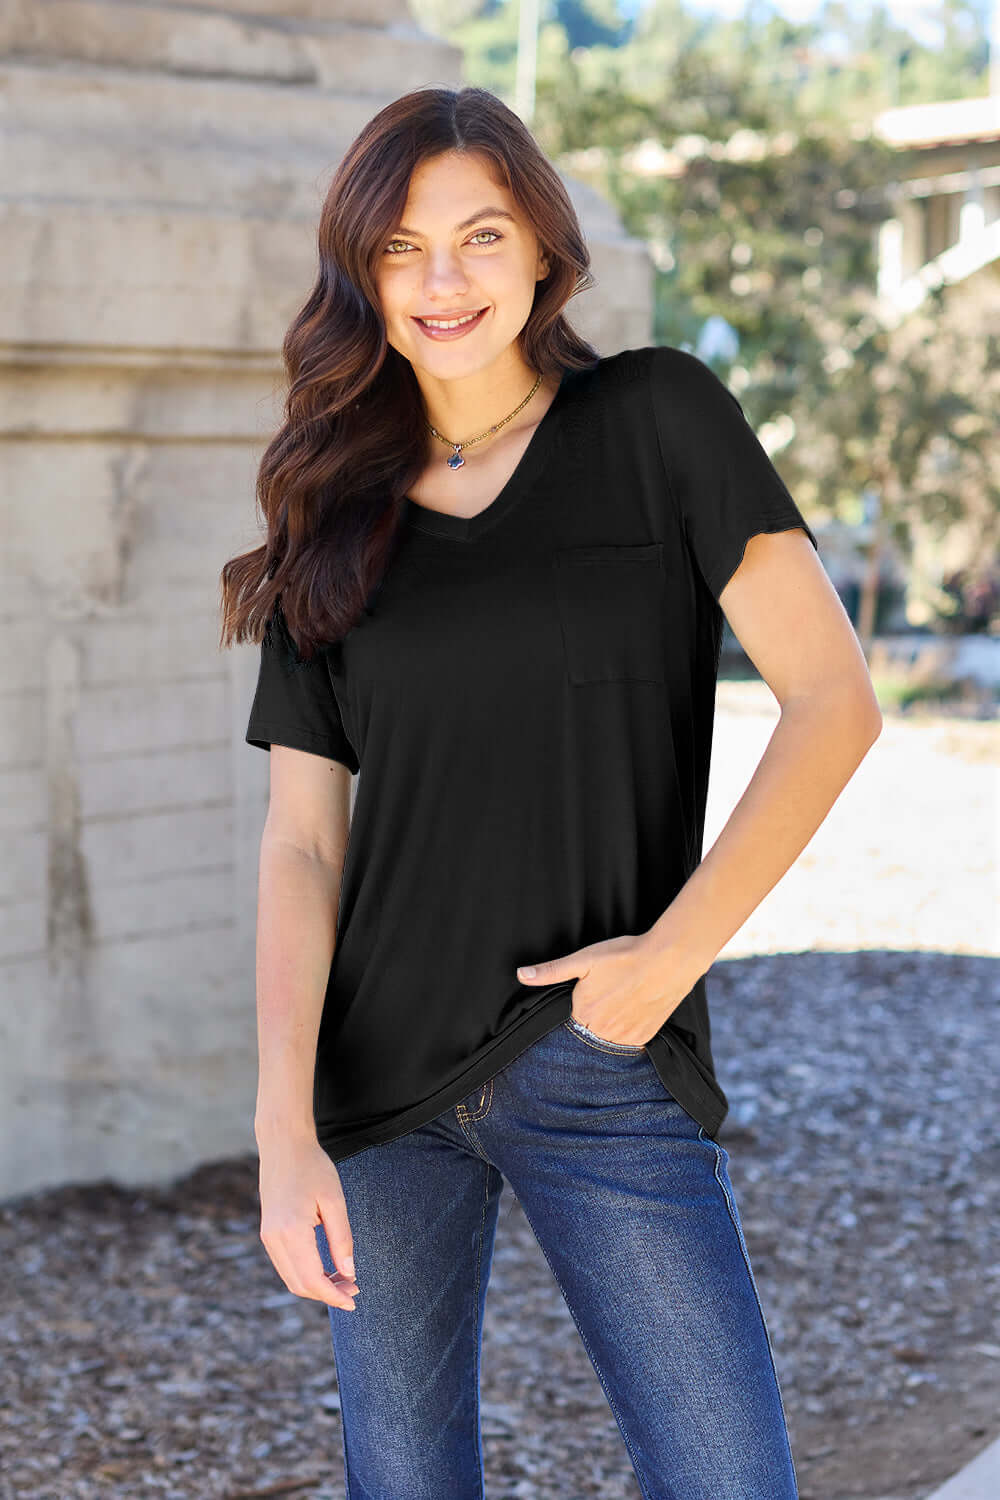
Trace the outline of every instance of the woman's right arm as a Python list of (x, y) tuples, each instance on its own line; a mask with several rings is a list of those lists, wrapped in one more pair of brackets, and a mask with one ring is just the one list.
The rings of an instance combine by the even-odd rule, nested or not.
[[(336, 1164), (317, 1142), (313, 1112), (313, 1082), (319, 1025), (334, 947), (339, 896), (350, 821), (350, 769), (336, 760), (273, 743), (270, 754), (270, 800), (260, 848), (256, 950), (259, 1077), (254, 1126), (260, 1161), (261, 1239), (284, 1284), (297, 1295), (353, 1310), (353, 1241)], [(326, 1277), (313, 1231), (322, 1221), (336, 1268), (344, 1275), (335, 1282)]]

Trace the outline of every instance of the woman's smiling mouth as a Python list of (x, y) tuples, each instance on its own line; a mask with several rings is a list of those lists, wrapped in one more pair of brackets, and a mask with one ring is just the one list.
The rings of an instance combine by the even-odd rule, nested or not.
[(463, 336), (481, 323), (489, 308), (483, 308), (477, 312), (456, 316), (452, 318), (435, 318), (426, 320), (420, 317), (414, 317), (414, 321), (425, 335), (438, 341), (447, 341)]

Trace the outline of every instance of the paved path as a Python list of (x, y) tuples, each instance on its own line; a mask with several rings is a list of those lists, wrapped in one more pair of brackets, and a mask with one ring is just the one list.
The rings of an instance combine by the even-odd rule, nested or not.
[[(1000, 953), (997, 882), (1000, 722), (951, 719), (913, 721), (887, 714), (881, 735), (798, 860), (718, 956), (724, 958), (771, 952), (874, 949), (982, 954)], [(708, 850), (747, 784), (778, 719), (778, 704), (764, 682), (721, 682), (719, 688), (705, 843)]]
[(983, 1452), (942, 1487), (934, 1491), (928, 1500), (996, 1500), (1000, 1493), (1000, 1438), (987, 1447)]

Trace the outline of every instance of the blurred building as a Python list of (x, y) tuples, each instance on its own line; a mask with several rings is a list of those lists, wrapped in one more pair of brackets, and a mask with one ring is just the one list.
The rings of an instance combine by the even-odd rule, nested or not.
[[(880, 224), (878, 244), (878, 290), (880, 316), (888, 328), (897, 328), (923, 313), (931, 293), (939, 291), (948, 320), (975, 341), (1000, 338), (1000, 66), (991, 73), (992, 92), (987, 96), (888, 109), (875, 118), (876, 133), (894, 149), (898, 166), (889, 193), (894, 213)], [(982, 524), (970, 517), (951, 525), (946, 532), (916, 523), (913, 527), (907, 619), (911, 625), (922, 625), (949, 607), (948, 592), (960, 598), (963, 617), (975, 615), (975, 597), (985, 600), (982, 607), (995, 622), (1000, 586), (1000, 564), (994, 557), (992, 571), (982, 565)], [(992, 466), (1000, 483), (1000, 451)]]
[(920, 306), (932, 287), (954, 287), (951, 296), (972, 302), (984, 328), (1000, 329), (1000, 94), (889, 109), (875, 118), (876, 133), (898, 153), (898, 175), (891, 191), (896, 213), (880, 225), (878, 287), (886, 318), (902, 318)]

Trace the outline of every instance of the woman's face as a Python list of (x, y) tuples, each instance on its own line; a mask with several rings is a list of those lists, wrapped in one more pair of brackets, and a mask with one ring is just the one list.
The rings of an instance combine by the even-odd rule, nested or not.
[[(430, 377), (449, 381), (487, 369), (512, 345), (530, 314), (537, 282), (550, 269), (533, 230), (523, 218), (507, 188), (497, 185), (480, 156), (450, 151), (415, 168), (401, 222), (382, 244), (376, 268), (376, 282), (389, 343), (416, 368)], [(418, 318), (449, 318), (482, 310), (481, 316), (465, 330), (438, 339), (424, 330)]]

